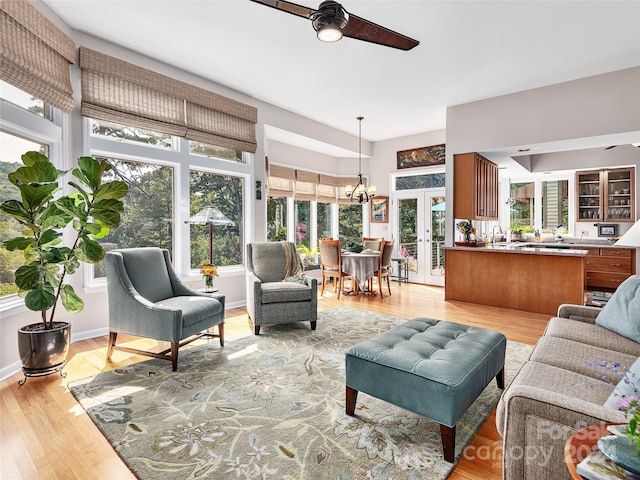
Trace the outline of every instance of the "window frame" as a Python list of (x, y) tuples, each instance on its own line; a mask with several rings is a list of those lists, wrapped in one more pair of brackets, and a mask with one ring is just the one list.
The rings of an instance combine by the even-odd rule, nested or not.
[[(534, 229), (542, 232), (542, 216), (543, 212), (542, 199), (542, 183), (548, 181), (568, 181), (568, 235), (573, 237), (575, 229), (575, 171), (565, 171), (565, 172), (554, 174), (534, 174), (523, 177), (510, 177), (505, 180), (504, 196), (499, 201), (503, 204), (510, 194), (511, 183), (534, 183)], [(509, 208), (504, 208), (500, 217), (500, 224), (509, 226), (511, 221)]]
[[(168, 166), (174, 169), (173, 181), (174, 195), (173, 204), (174, 216), (173, 257), (174, 268), (179, 277), (188, 282), (200, 280), (199, 270), (190, 268), (190, 227), (185, 222), (189, 217), (189, 198), (190, 192), (189, 175), (192, 170), (215, 174), (240, 177), (244, 180), (243, 203), (243, 240), (245, 245), (252, 237), (248, 226), (253, 225), (254, 215), (249, 186), (253, 180), (252, 168), (254, 161), (254, 153), (243, 152), (244, 163), (224, 158), (208, 157), (190, 152), (189, 140), (173, 136), (174, 149), (166, 149), (142, 143), (122, 141), (120, 139), (93, 134), (91, 126), (94, 119), (83, 117), (83, 137), (85, 154), (92, 156), (113, 156), (124, 160)], [(92, 265), (86, 265), (84, 272), (85, 293), (106, 291), (106, 277), (94, 278)], [(218, 268), (221, 277), (243, 275), (246, 271), (243, 247), (242, 264)]]

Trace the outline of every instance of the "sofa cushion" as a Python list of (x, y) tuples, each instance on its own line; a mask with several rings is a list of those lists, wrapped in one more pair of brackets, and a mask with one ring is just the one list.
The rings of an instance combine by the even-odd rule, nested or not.
[(626, 354), (636, 357), (640, 356), (640, 344), (623, 336), (604, 328), (594, 324), (590, 324), (580, 321), (554, 317), (548, 323), (545, 333), (546, 336), (558, 337)]
[[(640, 377), (640, 358), (637, 358), (631, 365), (625, 373), (623, 378), (619, 382), (607, 400), (604, 405), (607, 407), (616, 409), (617, 402), (626, 397), (631, 396), (637, 396), (640, 394), (637, 390)], [(622, 369), (624, 372), (625, 363), (621, 361)]]
[(181, 296), (165, 299), (156, 303), (157, 306), (167, 307), (182, 311), (182, 316), (183, 320), (182, 325), (185, 327), (196, 324), (208, 318), (220, 315), (223, 310), (221, 302), (214, 298), (202, 296)]
[(603, 308), (596, 319), (596, 324), (640, 343), (640, 276), (634, 275), (626, 279), (617, 289), (615, 293)]
[(529, 360), (550, 365), (601, 380), (605, 380), (614, 385), (620, 380), (620, 376), (606, 368), (597, 364), (604, 362), (617, 362), (629, 366), (636, 360), (636, 356), (613, 351), (563, 338), (548, 336), (540, 338)]
[(262, 283), (262, 304), (274, 303), (310, 301), (312, 296), (311, 288), (307, 285), (295, 282), (286, 282), (278, 282)]

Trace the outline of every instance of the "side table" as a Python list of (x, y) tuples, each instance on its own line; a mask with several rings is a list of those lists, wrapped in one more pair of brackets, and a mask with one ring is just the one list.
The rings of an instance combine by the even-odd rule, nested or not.
[(408, 262), (407, 258), (403, 257), (394, 257), (390, 260), (397, 263), (397, 275), (390, 275), (390, 277), (396, 279), (398, 282), (398, 284), (402, 284), (402, 282), (408, 283)]
[(591, 453), (596, 446), (598, 440), (602, 437), (610, 434), (607, 429), (608, 424), (597, 424), (586, 427), (580, 430), (571, 436), (567, 441), (565, 445), (564, 454), (565, 461), (572, 480), (585, 480), (582, 476), (577, 473), (576, 468), (579, 463)]

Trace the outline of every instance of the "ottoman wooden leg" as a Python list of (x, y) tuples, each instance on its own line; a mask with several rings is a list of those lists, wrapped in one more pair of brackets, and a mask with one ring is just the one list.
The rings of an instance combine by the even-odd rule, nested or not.
[(454, 459), (455, 447), (455, 424), (452, 428), (445, 425), (440, 425), (441, 437), (442, 437), (443, 455), (445, 460), (450, 463), (453, 463)]
[(357, 397), (358, 391), (346, 385), (346, 414), (352, 416), (354, 415), (355, 408)]
[(497, 375), (496, 377), (497, 387), (504, 390), (505, 378), (504, 366)]

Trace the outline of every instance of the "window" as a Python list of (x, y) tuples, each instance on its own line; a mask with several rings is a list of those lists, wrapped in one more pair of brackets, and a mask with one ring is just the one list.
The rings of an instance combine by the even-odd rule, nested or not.
[(190, 152), (193, 154), (201, 155), (209, 157), (225, 159), (240, 162), (245, 162), (242, 151), (199, 142), (190, 141)]
[(172, 136), (139, 128), (122, 125), (106, 121), (91, 120), (91, 130), (92, 134), (100, 136), (108, 137), (124, 141), (135, 142), (142, 143), (168, 149), (173, 149), (173, 143)]
[[(173, 249), (173, 226), (174, 222), (173, 203), (173, 168), (146, 163), (120, 160), (113, 158), (107, 158), (113, 169), (105, 174), (106, 180), (118, 178), (128, 183), (129, 191), (123, 200), (124, 208), (120, 226), (111, 232), (100, 242), (106, 250), (125, 248), (153, 246), (168, 249), (171, 253)], [(103, 263), (94, 266), (94, 278), (100, 278), (105, 276)]]
[(430, 173), (417, 175), (403, 176), (397, 176), (395, 179), (395, 190), (399, 191), (402, 190), (423, 189), (432, 188), (445, 188), (445, 172), (439, 172), (437, 173)]
[(542, 181), (542, 232), (555, 233), (556, 229), (561, 228), (565, 234), (568, 230), (568, 213), (569, 209), (568, 198), (568, 180), (557, 180), (553, 181)]
[(287, 222), (287, 197), (268, 197), (267, 202), (267, 241), (283, 241), (287, 239), (287, 230), (286, 226)]
[[(3, 159), (16, 159), (9, 161), (0, 161), (0, 203), (13, 198), (19, 198), (20, 194), (19, 189), (9, 182), (7, 175), (23, 165), (20, 161), (20, 156), (27, 151), (37, 151), (48, 156), (48, 146), (25, 139), (0, 131), (0, 144), (2, 145)], [(15, 270), (23, 263), (24, 259), (21, 251), (15, 251), (11, 252), (0, 246), (0, 298), (17, 293), (18, 289), (14, 283), (15, 277)], [(0, 238), (4, 240), (21, 235), (22, 228), (18, 222), (11, 217), (0, 212)]]
[(342, 246), (357, 245), (361, 245), (363, 234), (363, 206), (354, 202), (349, 204), (339, 204), (339, 239)]
[(191, 268), (196, 269), (205, 261), (209, 261), (209, 234), (212, 239), (212, 263), (217, 266), (226, 266), (239, 265), (243, 263), (244, 240), (243, 235), (243, 213), (244, 183), (243, 178), (227, 175), (197, 171), (191, 171), (189, 176), (190, 192), (190, 211), (192, 215), (209, 206), (215, 207), (236, 225), (231, 226), (217, 225), (190, 225), (190, 236)]
[(295, 241), (296, 247), (304, 246), (306, 247), (310, 247), (311, 219), (310, 211), (311, 201), (301, 201), (295, 200), (294, 205), (295, 217), (294, 221), (295, 229)]
[(510, 198), (513, 199), (510, 209), (510, 228), (515, 233), (533, 233), (535, 222), (535, 182), (528, 182), (526, 183), (512, 183), (510, 186)]
[(42, 117), (47, 117), (49, 116), (44, 114), (48, 111), (43, 100), (37, 98), (4, 81), (0, 80), (0, 86), (1, 98), (2, 98), (22, 108)]
[(332, 205), (327, 203), (323, 203), (317, 202), (317, 238), (328, 238), (332, 237)]

